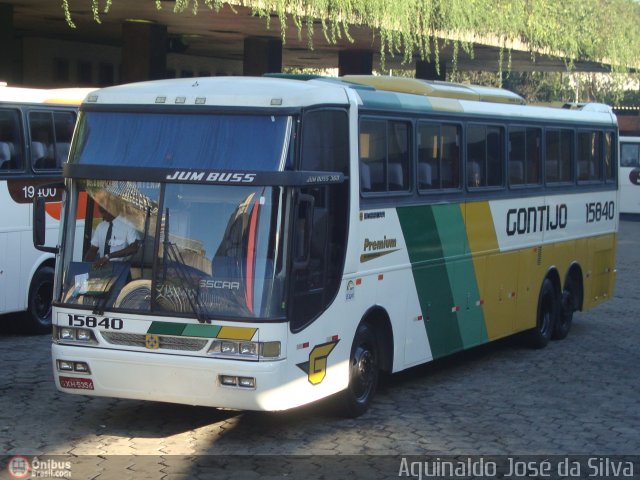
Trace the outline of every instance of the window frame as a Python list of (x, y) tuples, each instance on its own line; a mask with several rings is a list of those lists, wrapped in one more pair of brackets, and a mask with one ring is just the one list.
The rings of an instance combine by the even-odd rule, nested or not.
[[(402, 116), (386, 115), (364, 114), (359, 116), (358, 120), (357, 141), (357, 152), (358, 170), (362, 163), (368, 162), (362, 162), (360, 137), (362, 131), (361, 127), (363, 122), (368, 121), (380, 122), (385, 124), (385, 149), (386, 151), (383, 164), (384, 170), (384, 175), (386, 190), (381, 190), (363, 191), (361, 173), (359, 177), (358, 187), (361, 198), (407, 197), (413, 195), (415, 190), (414, 173), (416, 162), (414, 161), (415, 149), (415, 123), (414, 119)], [(390, 122), (403, 123), (407, 125), (407, 152), (408, 158), (406, 171), (407, 179), (407, 186), (406, 190), (389, 190), (389, 177), (388, 173), (389, 157), (389, 147), (388, 143)]]
[[(506, 167), (507, 155), (507, 137), (506, 132), (508, 131), (506, 123), (494, 122), (490, 121), (486, 122), (476, 121), (470, 121), (465, 124), (464, 139), (464, 156), (465, 160), (464, 165), (464, 180), (465, 190), (470, 193), (506, 190), (506, 175), (507, 171)], [(500, 164), (502, 168), (500, 185), (493, 185), (471, 186), (469, 182), (469, 147), (469, 129), (477, 126), (485, 128), (497, 128), (502, 132), (501, 150), (502, 156)], [(485, 156), (484, 161), (485, 170), (488, 171), (488, 164), (489, 158), (487, 145), (485, 145)], [(485, 134), (485, 140), (489, 137)], [(488, 180), (487, 174), (484, 178)]]
[[(572, 126), (552, 126), (543, 129), (543, 180), (542, 185), (545, 187), (559, 187), (572, 185), (576, 185), (576, 133), (577, 129)], [(547, 179), (548, 143), (548, 135), (550, 131), (559, 132), (561, 140), (562, 136), (561, 134), (564, 130), (570, 134), (569, 142), (570, 152), (569, 158), (570, 176), (570, 180), (559, 180), (551, 181)], [(558, 167), (561, 165), (558, 162)]]
[[(543, 169), (544, 153), (544, 129), (541, 125), (515, 123), (508, 126), (506, 139), (507, 143), (507, 178), (509, 189), (513, 190), (532, 189), (544, 187), (544, 173)], [(524, 178), (524, 182), (517, 184), (512, 183), (511, 178), (511, 134), (513, 130), (520, 130), (524, 131), (525, 137), (525, 155), (523, 168)], [(529, 163), (529, 158), (526, 143), (528, 139), (528, 130), (538, 130), (540, 143), (538, 150), (538, 165), (539, 177), (537, 183), (531, 183), (527, 181), (527, 175)]]
[(14, 126), (17, 137), (15, 142), (20, 150), (22, 158), (21, 167), (13, 169), (0, 170), (0, 178), (23, 175), (28, 171), (27, 166), (27, 152), (25, 148), (26, 141), (25, 140), (25, 131), (24, 127), (25, 117), (23, 109), (17, 106), (9, 105), (0, 105), (0, 110), (5, 111), (12, 111), (16, 114)]
[[(575, 151), (574, 158), (575, 180), (578, 185), (599, 185), (605, 183), (604, 170), (604, 129), (600, 128), (595, 128), (591, 129), (587, 128), (575, 128)], [(578, 157), (580, 145), (579, 136), (586, 133), (591, 135), (596, 134), (598, 139), (598, 145), (596, 149), (598, 156), (599, 177), (594, 179), (590, 177), (585, 180), (580, 180), (578, 173), (578, 163), (580, 160)], [(591, 158), (588, 162), (591, 164)]]
[[(464, 124), (460, 122), (417, 118), (414, 125), (415, 130), (414, 135), (416, 152), (414, 156), (415, 161), (414, 166), (415, 170), (414, 174), (416, 190), (419, 195), (429, 196), (450, 193), (457, 193), (463, 191), (464, 187), (463, 159), (466, 158), (464, 147), (465, 131)], [(438, 127), (438, 157), (437, 159), (440, 172), (442, 171), (442, 154), (441, 150), (442, 138), (442, 126), (452, 126), (456, 128), (459, 135), (458, 156), (458, 187), (448, 188), (431, 188), (429, 189), (421, 188), (418, 180), (419, 176), (417, 171), (421, 162), (419, 152), (420, 145), (418, 141), (419, 135), (419, 129), (421, 125), (434, 126)], [(442, 175), (440, 175), (440, 185), (442, 185)]]

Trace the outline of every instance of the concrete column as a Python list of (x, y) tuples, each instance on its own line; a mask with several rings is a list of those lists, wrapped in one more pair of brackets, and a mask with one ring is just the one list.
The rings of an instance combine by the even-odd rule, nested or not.
[(20, 42), (16, 41), (13, 22), (13, 5), (5, 4), (0, 4), (0, 80), (14, 85), (21, 82), (21, 53)]
[(339, 53), (338, 67), (340, 76), (352, 74), (355, 75), (372, 75), (373, 57), (373, 52), (369, 50), (341, 50)]
[(282, 42), (281, 38), (265, 37), (247, 37), (244, 41), (243, 72), (243, 76), (261, 76), (266, 73), (280, 73), (282, 70)]
[(438, 73), (436, 70), (436, 63), (420, 60), (416, 61), (416, 72), (415, 77), (419, 79), (432, 80), (438, 80), (442, 81), (446, 80), (446, 63), (443, 61), (440, 62), (439, 68), (440, 72)]
[(126, 83), (149, 80), (162, 79), (166, 77), (167, 33), (166, 25), (136, 21), (124, 21), (122, 28), (122, 54), (121, 83)]

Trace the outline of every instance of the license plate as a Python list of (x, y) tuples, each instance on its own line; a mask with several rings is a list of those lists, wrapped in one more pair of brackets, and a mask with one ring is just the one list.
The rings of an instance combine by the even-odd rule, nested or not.
[(59, 379), (61, 387), (66, 388), (73, 389), (90, 390), (94, 390), (93, 380), (89, 378), (80, 378), (60, 376)]

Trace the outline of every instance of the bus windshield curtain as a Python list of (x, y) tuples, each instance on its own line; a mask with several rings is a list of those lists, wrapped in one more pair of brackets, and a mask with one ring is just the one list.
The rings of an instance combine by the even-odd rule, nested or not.
[(267, 171), (278, 171), (280, 167), (288, 124), (286, 116), (259, 115), (223, 115), (103, 112), (84, 112), (79, 121), (76, 145), (69, 163), (117, 166)]

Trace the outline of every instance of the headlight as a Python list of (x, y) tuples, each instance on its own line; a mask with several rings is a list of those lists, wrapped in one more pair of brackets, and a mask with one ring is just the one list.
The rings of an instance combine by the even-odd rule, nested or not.
[(57, 362), (57, 366), (59, 371), (73, 371), (74, 367), (73, 362), (62, 360), (58, 360)]
[(57, 343), (78, 344), (96, 344), (98, 343), (93, 331), (88, 329), (67, 327), (58, 327), (54, 326), (53, 333), (53, 341)]
[(77, 329), (76, 333), (76, 337), (78, 341), (82, 341), (85, 342), (89, 341), (93, 338), (93, 334), (90, 330), (82, 329)]
[(241, 343), (240, 345), (239, 354), (244, 355), (257, 356), (257, 349), (258, 345), (256, 343), (250, 342), (248, 343)]
[(268, 359), (273, 360), (280, 358), (281, 351), (280, 342), (241, 342), (226, 340), (214, 340), (207, 353), (211, 356), (222, 358), (226, 358), (246, 360), (264, 360)]
[(225, 341), (221, 342), (220, 352), (223, 354), (228, 355), (233, 355), (238, 353), (238, 347), (236, 343), (234, 342)]
[(75, 332), (74, 334), (75, 329), (71, 328), (61, 328), (59, 332), (59, 339), (62, 340), (74, 340), (75, 338)]

